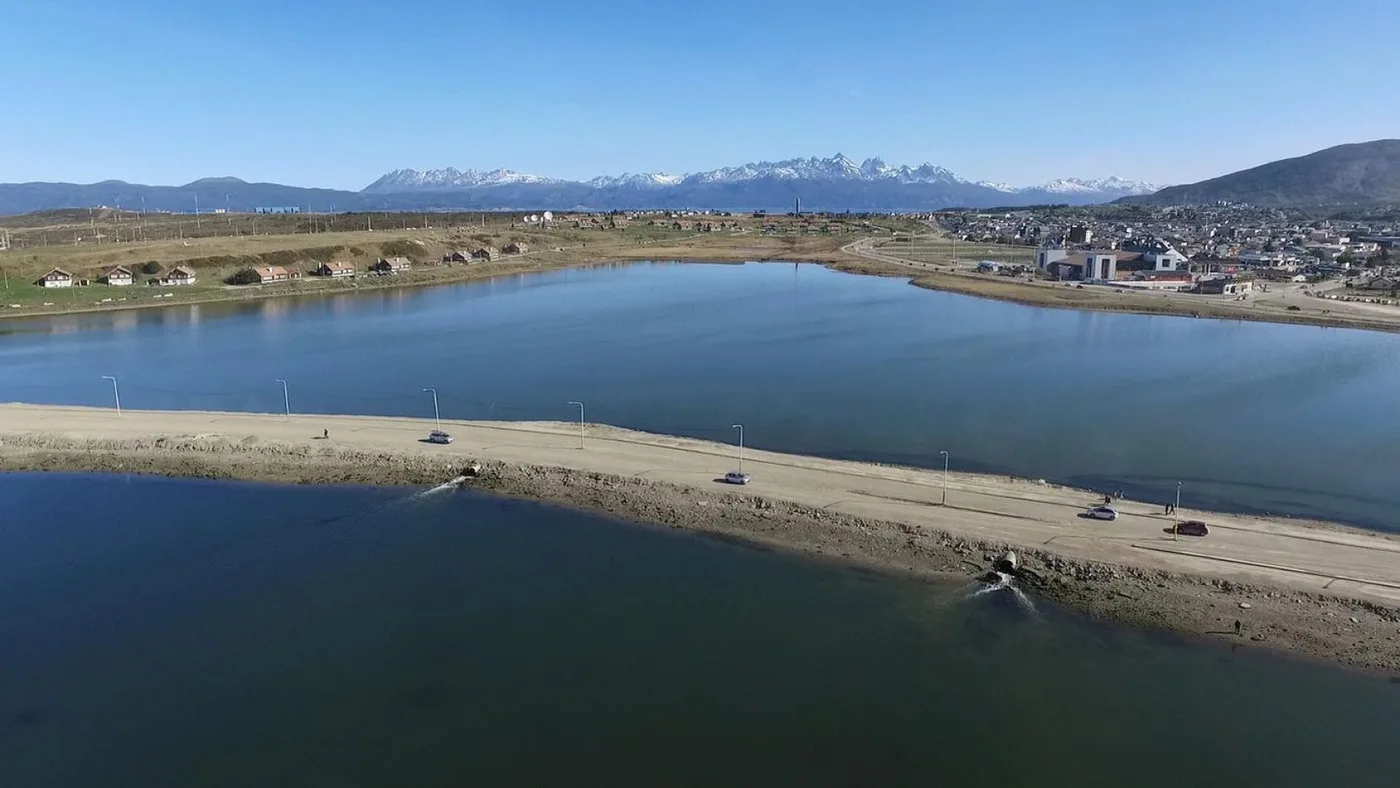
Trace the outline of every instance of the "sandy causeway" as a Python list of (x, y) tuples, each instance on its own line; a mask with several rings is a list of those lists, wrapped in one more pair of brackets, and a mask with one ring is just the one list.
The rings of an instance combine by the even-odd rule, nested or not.
[(683, 528), (881, 570), (924, 575), (979, 574), (1008, 546), (1025, 559), (1020, 583), (1040, 596), (1116, 622), (1175, 631), (1236, 646), (1272, 648), (1400, 675), (1400, 537), (1326, 524), (1181, 510), (1180, 517), (1209, 522), (1209, 537), (1174, 539), (1160, 505), (1119, 501), (1120, 519), (1110, 523), (1078, 517), (1096, 498), (1089, 492), (1024, 479), (951, 473), (943, 506), (943, 472), (745, 450), (744, 468), (754, 479), (747, 488), (722, 484), (717, 479), (737, 465), (734, 447), (590, 424), (581, 450), (577, 423), (444, 422), (457, 441), (448, 447), (421, 442), (432, 425), (429, 421), (402, 418), (191, 412), (125, 412), (88, 408), (0, 404), (0, 470), (114, 471), (300, 483), (437, 484), (477, 462), (483, 471), (467, 483), (490, 492), (586, 509), (638, 522)]

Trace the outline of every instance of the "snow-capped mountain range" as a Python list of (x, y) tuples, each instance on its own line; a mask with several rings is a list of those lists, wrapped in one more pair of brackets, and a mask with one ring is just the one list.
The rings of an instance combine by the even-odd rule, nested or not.
[(859, 163), (839, 153), (831, 158), (799, 158), (773, 162), (764, 161), (688, 174), (646, 173), (601, 176), (581, 182), (532, 175), (505, 169), (460, 171), (453, 168), (426, 170), (401, 169), (386, 174), (361, 191), (366, 194), (386, 194), (410, 192), (440, 192), (526, 185), (581, 186), (599, 190), (663, 190), (689, 186), (740, 184), (767, 180), (864, 183), (887, 185), (938, 185), (968, 187), (1008, 195), (1063, 195), (1076, 198), (1075, 202), (1105, 201), (1128, 195), (1150, 194), (1162, 186), (1115, 177), (1092, 179), (1065, 178), (1038, 185), (1021, 187), (987, 181), (971, 182), (944, 168), (927, 163), (915, 167), (890, 165), (877, 157)]
[(188, 211), (199, 201), (233, 210), (252, 210), (261, 206), (297, 206), (316, 211), (596, 211), (661, 209), (670, 210), (791, 211), (799, 199), (803, 210), (842, 212), (915, 212), (957, 207), (986, 208), (1049, 204), (1094, 204), (1155, 192), (1158, 186), (1115, 178), (1088, 180), (1068, 178), (1034, 186), (969, 181), (935, 165), (892, 166), (877, 157), (858, 162), (840, 154), (832, 157), (763, 161), (690, 174), (638, 173), (601, 176), (585, 181), (557, 179), (508, 170), (406, 169), (388, 173), (360, 191), (309, 188), (273, 183), (248, 183), (235, 178), (205, 178), (179, 186), (153, 186), (112, 181), (90, 184), (34, 183), (0, 184), (0, 214), (101, 205), (145, 205), (150, 210)]

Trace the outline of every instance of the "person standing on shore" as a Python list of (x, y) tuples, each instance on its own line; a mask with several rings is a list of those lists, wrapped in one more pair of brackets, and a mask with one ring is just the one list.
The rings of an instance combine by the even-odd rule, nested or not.
[(1234, 631), (1237, 636), (1242, 636), (1242, 622), (1237, 619), (1234, 623)]

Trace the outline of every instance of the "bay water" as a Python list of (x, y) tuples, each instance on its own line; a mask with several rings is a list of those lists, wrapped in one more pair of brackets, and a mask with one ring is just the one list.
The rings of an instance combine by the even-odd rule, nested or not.
[(118, 377), (124, 407), (281, 412), (285, 378), (293, 411), (433, 416), (427, 386), (438, 389), (444, 419), (574, 419), (573, 400), (585, 402), (587, 420), (664, 433), (732, 441), (731, 424), (744, 423), (747, 443), (763, 449), (940, 468), (945, 449), (954, 468), (1038, 478), (1166, 502), (1182, 481), (1182, 506), (1338, 520), (1380, 529), (1396, 529), (1400, 494), (1392, 473), (1400, 464), (1400, 414), (1387, 404), (1400, 387), (1400, 336), (1303, 326), (1043, 309), (918, 289), (901, 280), (840, 274), (817, 266), (777, 264), (717, 265), (656, 263), (604, 266), (447, 286), (0, 322), (0, 401), (112, 406), (110, 375)]
[(1400, 686), (1378, 679), (1219, 645), (1106, 627), (1039, 602), (1027, 609), (1006, 591), (977, 595), (980, 586), (881, 577), (699, 537), (467, 492), (361, 488), (308, 488), (114, 475), (0, 474), (0, 780), (8, 788), (196, 786), (726, 785), (1142, 785), (1394, 786), (1392, 747)]

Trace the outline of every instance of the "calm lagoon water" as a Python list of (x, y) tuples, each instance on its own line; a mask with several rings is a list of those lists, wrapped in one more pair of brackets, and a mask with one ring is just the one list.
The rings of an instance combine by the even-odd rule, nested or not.
[(293, 410), (431, 416), (427, 385), (439, 389), (444, 418), (565, 419), (576, 417), (567, 400), (585, 400), (589, 421), (728, 441), (733, 423), (743, 422), (749, 444), (782, 451), (932, 466), (946, 448), (955, 467), (1039, 478), (1166, 501), (1181, 480), (1185, 506), (1320, 517), (1394, 530), (1400, 505), (1400, 414), (1387, 404), (1400, 389), (1400, 336), (1296, 326), (1039, 309), (912, 288), (901, 280), (845, 275), (814, 266), (638, 264), (522, 276), (454, 286), (0, 323), (0, 401), (111, 405), (111, 388), (101, 375), (118, 375), (125, 407), (281, 411), (280, 377), (289, 380)]
[(1043, 605), (1032, 613), (1004, 593), (967, 598), (975, 590), (876, 577), (677, 533), (618, 524), (581, 514), (467, 493), (420, 495), (391, 489), (307, 488), (115, 476), (0, 474), (0, 786), (295, 786), (630, 785), (1139, 785), (1394, 786), (1394, 714), (1400, 687), (1368, 677), (1148, 634), (1110, 629)]

